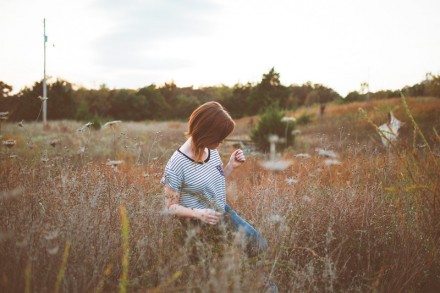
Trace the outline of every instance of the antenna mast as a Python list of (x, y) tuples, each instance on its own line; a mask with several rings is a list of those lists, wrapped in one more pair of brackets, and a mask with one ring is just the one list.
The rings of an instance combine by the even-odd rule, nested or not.
[(46, 47), (47, 39), (46, 32), (45, 17), (43, 22), (44, 28), (44, 69), (43, 88), (43, 125), (46, 126), (47, 124), (47, 95), (46, 76)]

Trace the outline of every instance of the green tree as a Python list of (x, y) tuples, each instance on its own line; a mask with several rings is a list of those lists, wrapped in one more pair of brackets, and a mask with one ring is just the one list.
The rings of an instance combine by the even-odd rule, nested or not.
[(253, 115), (258, 113), (262, 110), (276, 103), (281, 107), (286, 108), (289, 100), (289, 92), (287, 88), (281, 84), (280, 79), (280, 74), (276, 72), (273, 67), (268, 73), (263, 75), (261, 82), (254, 87), (248, 98), (248, 113), (246, 114)]
[(427, 91), (428, 95), (436, 97), (440, 97), (440, 75), (431, 75), (431, 79), (429, 83), (428, 82)]
[(345, 98), (341, 98), (337, 99), (338, 103), (349, 103), (354, 102), (365, 101), (367, 98), (365, 94), (362, 94), (357, 91), (353, 91), (349, 93), (348, 93)]
[(282, 148), (286, 147), (293, 145), (294, 141), (294, 137), (291, 132), (295, 129), (295, 122), (285, 121), (284, 116), (284, 112), (280, 110), (277, 105), (273, 105), (268, 108), (262, 113), (258, 122), (254, 129), (251, 132), (250, 136), (253, 142), (256, 144), (257, 148), (263, 151), (269, 151), (270, 147), (270, 144), (268, 139), (270, 135), (275, 135), (286, 140), (284, 144), (279, 144)]
[(48, 85), (48, 90), (47, 97), (48, 95), (47, 106), (47, 119), (50, 120), (73, 119), (76, 113), (77, 105), (74, 100), (74, 91), (71, 83), (60, 79), (57, 79), (55, 82)]
[(325, 111), (326, 105), (330, 102), (342, 97), (339, 94), (332, 89), (324, 86), (320, 84), (315, 84), (313, 87), (313, 91), (310, 92), (307, 97), (305, 103), (306, 105), (310, 105), (315, 103), (319, 103), (320, 105), (320, 115), (323, 116)]
[(233, 87), (232, 92), (229, 97), (226, 97), (223, 102), (223, 105), (234, 118), (240, 118), (246, 115), (248, 106), (248, 100), (253, 87), (251, 83), (244, 84), (246, 85), (237, 84)]
[(164, 97), (159, 90), (157, 90), (155, 85), (152, 85), (142, 88), (138, 91), (138, 95), (143, 96), (146, 102), (143, 106), (146, 114), (144, 119), (152, 119), (156, 120), (165, 119), (169, 118), (170, 114), (169, 114), (171, 107), (166, 101)]
[(11, 94), (13, 87), (1, 81), (0, 82), (0, 98), (5, 98), (10, 96), (10, 92)]

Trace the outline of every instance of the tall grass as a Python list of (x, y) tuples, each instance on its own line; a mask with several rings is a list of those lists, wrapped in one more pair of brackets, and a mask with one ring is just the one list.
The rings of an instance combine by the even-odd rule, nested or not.
[[(39, 124), (25, 124), (26, 132), (12, 124), (3, 124), (2, 131), (4, 137), (16, 139), (18, 144), (10, 149), (3, 148), (0, 165), (0, 292), (47, 292), (55, 289), (64, 292), (114, 292), (118, 291), (163, 292), (257, 292), (263, 290), (263, 280), (268, 277), (277, 284), (281, 292), (435, 292), (440, 290), (440, 263), (439, 176), (438, 167), (439, 141), (435, 135), (437, 102), (428, 107), (425, 102), (409, 99), (407, 104), (413, 119), (406, 113), (404, 101), (393, 101), (393, 109), (398, 118), (407, 122), (400, 141), (391, 152), (384, 149), (373, 126), (383, 123), (390, 105), (358, 103), (366, 109), (366, 117), (346, 105), (329, 107), (327, 117), (304, 126), (296, 147), (283, 155), (294, 162), (286, 171), (274, 173), (261, 168), (257, 156), (247, 155), (247, 162), (227, 180), (228, 203), (268, 239), (270, 247), (267, 253), (253, 258), (247, 257), (242, 250), (240, 235), (214, 235), (205, 229), (195, 227), (187, 229), (176, 219), (163, 212), (162, 186), (158, 183), (169, 155), (183, 142), (184, 124), (177, 125), (158, 124), (161, 134), (149, 125), (122, 123), (121, 129), (110, 132), (104, 130), (80, 134), (76, 131), (81, 125), (71, 122), (52, 123), (50, 132), (42, 132)], [(314, 151), (315, 146), (338, 151), (341, 164), (328, 166)], [(430, 147), (421, 147), (423, 139), (418, 133), (414, 144), (414, 123), (418, 125)], [(115, 169), (105, 164), (108, 159), (125, 161)], [(293, 157), (299, 151), (307, 152), (312, 156), (306, 160)], [(61, 144), (52, 148), (47, 142), (61, 137)], [(88, 147), (83, 153), (77, 153), (78, 146), (86, 142)], [(33, 149), (27, 146), (28, 137), (32, 137)], [(238, 125), (240, 134), (248, 124)], [(225, 161), (230, 150), (224, 146)]]

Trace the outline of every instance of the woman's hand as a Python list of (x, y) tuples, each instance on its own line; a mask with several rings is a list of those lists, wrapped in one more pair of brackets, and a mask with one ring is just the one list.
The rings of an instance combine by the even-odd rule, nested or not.
[(224, 172), (225, 177), (227, 177), (231, 174), (234, 169), (240, 166), (244, 163), (246, 159), (242, 150), (241, 149), (237, 149), (231, 154), (230, 159), (226, 166), (223, 170)]
[(211, 225), (215, 225), (221, 220), (222, 216), (222, 214), (211, 209), (195, 209), (197, 208), (193, 209), (194, 213), (194, 216), (198, 219), (203, 222)]
[(244, 153), (241, 149), (237, 149), (231, 154), (229, 162), (234, 169), (240, 166), (244, 163), (246, 159)]

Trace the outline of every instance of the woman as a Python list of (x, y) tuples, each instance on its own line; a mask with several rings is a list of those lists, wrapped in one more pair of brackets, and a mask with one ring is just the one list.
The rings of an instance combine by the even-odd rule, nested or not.
[(243, 230), (245, 233), (249, 256), (253, 256), (267, 249), (267, 241), (256, 230), (233, 211), (226, 203), (226, 190), (225, 179), (231, 174), (233, 170), (241, 166), (245, 161), (245, 156), (242, 150), (238, 149), (232, 153), (226, 166), (224, 167), (217, 149), (219, 145), (234, 129), (235, 123), (225, 109), (218, 102), (207, 102), (196, 109), (190, 116), (187, 133), (188, 139), (179, 149), (174, 152), (167, 164), (161, 182), (165, 186), (166, 206), (169, 211), (178, 217), (191, 219), (201, 223), (215, 226), (223, 223), (233, 231)]

